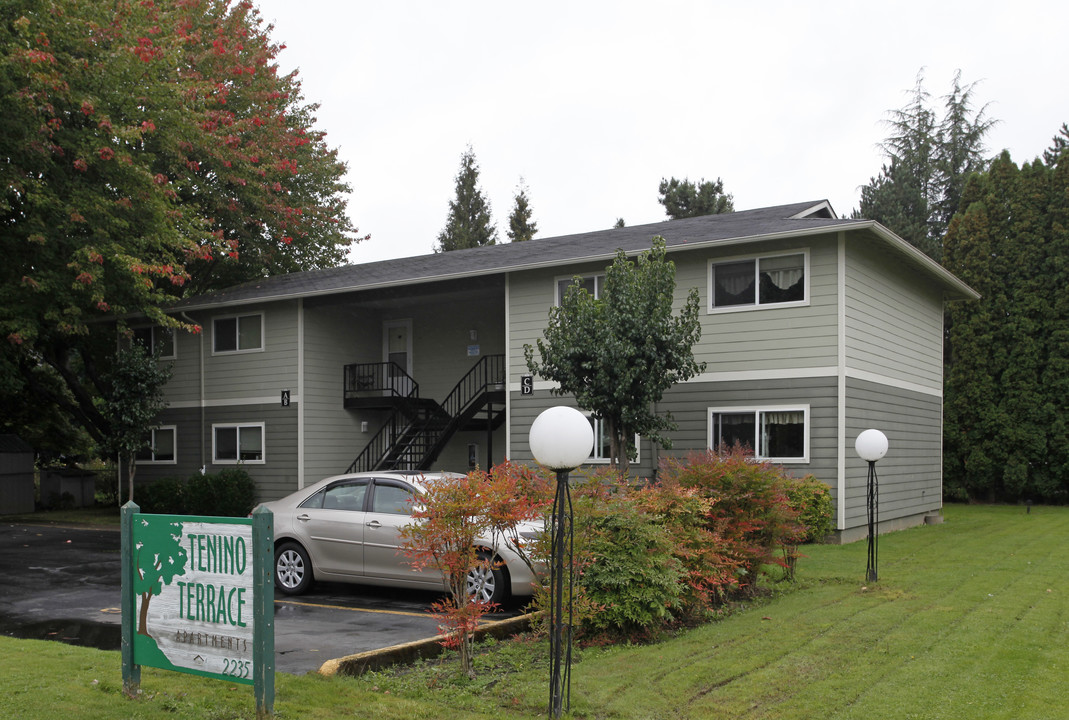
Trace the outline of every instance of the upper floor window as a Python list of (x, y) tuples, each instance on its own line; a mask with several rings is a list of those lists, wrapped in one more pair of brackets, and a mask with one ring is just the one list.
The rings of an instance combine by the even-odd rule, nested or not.
[(564, 278), (559, 278), (556, 283), (556, 293), (555, 304), (560, 306), (567, 294), (569, 287), (574, 284), (578, 277), (579, 285), (583, 288), (595, 299), (599, 298), (602, 291), (605, 280), (605, 274), (592, 274), (594, 275), (576, 276)]
[(709, 448), (713, 450), (720, 448), (730, 448), (736, 445), (749, 447), (756, 459), (780, 462), (807, 462), (809, 457), (809, 446), (810, 430), (808, 405), (796, 406), (780, 406), (717, 408), (709, 408)]
[(158, 354), (159, 359), (174, 359), (176, 354), (173, 329), (156, 326), (146, 326), (133, 329), (134, 341), (140, 344), (151, 354)]
[(138, 452), (136, 456), (136, 461), (144, 463), (176, 464), (176, 426), (161, 426), (150, 431), (149, 446)]
[(261, 464), (265, 462), (264, 444), (265, 426), (262, 422), (237, 425), (213, 425), (213, 463), (220, 464), (254, 463)]
[(808, 252), (721, 261), (710, 262), (710, 311), (723, 310), (751, 309), (764, 306), (788, 304), (803, 304), (808, 301), (807, 286)]
[(258, 351), (263, 349), (263, 316), (259, 314), (246, 315), (220, 318), (213, 319), (213, 352), (218, 353), (252, 351)]

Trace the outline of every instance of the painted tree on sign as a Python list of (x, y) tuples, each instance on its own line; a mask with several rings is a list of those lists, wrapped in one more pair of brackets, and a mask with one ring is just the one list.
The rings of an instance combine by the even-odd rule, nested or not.
[(161, 593), (164, 586), (170, 584), (175, 578), (184, 574), (188, 558), (187, 553), (181, 542), (183, 527), (181, 522), (168, 521), (141, 515), (138, 520), (142, 526), (135, 531), (141, 540), (136, 547), (135, 561), (136, 569), (134, 581), (134, 592), (141, 597), (138, 626), (138, 634), (151, 637), (147, 625), (148, 612), (151, 598)]

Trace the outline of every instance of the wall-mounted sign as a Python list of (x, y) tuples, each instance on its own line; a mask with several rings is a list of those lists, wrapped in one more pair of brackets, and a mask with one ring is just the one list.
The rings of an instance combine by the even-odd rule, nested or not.
[(533, 375), (521, 375), (521, 395), (533, 395)]
[(290, 407), (290, 390), (285, 389), (281, 391), (281, 407)]
[(480, 355), (480, 345), (475, 344), (467, 346), (467, 355), (470, 357), (476, 357)]

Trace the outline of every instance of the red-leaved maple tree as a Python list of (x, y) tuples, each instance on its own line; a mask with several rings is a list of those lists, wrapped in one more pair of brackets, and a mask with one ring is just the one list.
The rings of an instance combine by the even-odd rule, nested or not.
[(161, 310), (177, 298), (273, 274), (340, 265), (356, 237), (346, 213), (345, 165), (314, 126), (316, 106), (304, 103), (296, 74), (281, 74), (275, 59), (284, 46), (274, 43), (251, 2), (224, 0), (6, 0), (0, 6), (0, 324), (0, 375), (11, 378), (12, 392), (34, 392), (46, 403), (64, 407), (99, 440), (108, 425), (96, 408), (100, 390), (87, 335), (97, 318), (138, 315), (169, 326), (184, 324)]
[(434, 568), (442, 573), (449, 596), (433, 605), (433, 609), (444, 636), (443, 645), (458, 649), (463, 671), (473, 678), (472, 652), (473, 634), (481, 617), (495, 606), (479, 592), (479, 587), (470, 588), (469, 579), (483, 577), (499, 563), (498, 549), (506, 543), (529, 563), (533, 563), (529, 545), (517, 532), (518, 524), (539, 518), (552, 500), (549, 482), (526, 466), (506, 462), (493, 467), (489, 472), (478, 469), (461, 478), (429, 478), (424, 481), (425, 492), (413, 514), (415, 522), (402, 530), (403, 547), (415, 569)]

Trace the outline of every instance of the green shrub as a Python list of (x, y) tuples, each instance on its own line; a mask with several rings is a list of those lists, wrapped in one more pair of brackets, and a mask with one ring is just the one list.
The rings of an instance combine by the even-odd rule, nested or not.
[(833, 531), (834, 510), (829, 487), (823, 482), (811, 475), (800, 478), (786, 478), (785, 492), (790, 506), (798, 515), (798, 521), (801, 526), (800, 531), (796, 539), (797, 544), (820, 542)]
[(183, 481), (179, 478), (163, 478), (147, 484), (139, 484), (135, 491), (135, 501), (143, 513), (160, 514), (186, 514)]
[(591, 611), (583, 613), (579, 623), (585, 633), (613, 635), (639, 633), (654, 634), (665, 623), (673, 618), (673, 611), (681, 607), (684, 585), (678, 560), (673, 555), (673, 543), (664, 528), (655, 523), (622, 493), (611, 493), (600, 487), (588, 493), (580, 489), (573, 501), (573, 523), (575, 535), (575, 556), (578, 570), (577, 591), (581, 598), (580, 605)]
[(229, 468), (216, 473), (202, 475), (198, 472), (193, 474), (186, 484), (185, 493), (187, 512), (193, 515), (235, 517), (246, 517), (256, 504), (256, 491), (255, 482), (243, 468)]

